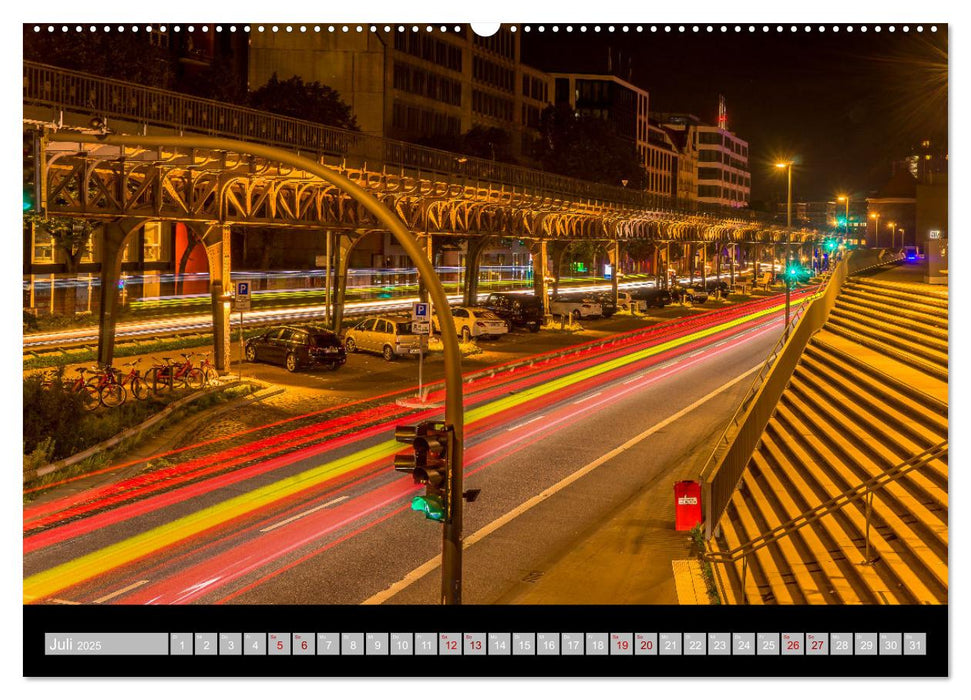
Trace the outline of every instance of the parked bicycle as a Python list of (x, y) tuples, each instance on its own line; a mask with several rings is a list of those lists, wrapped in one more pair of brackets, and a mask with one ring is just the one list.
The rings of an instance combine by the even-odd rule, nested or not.
[(127, 394), (131, 394), (138, 400), (145, 400), (151, 395), (151, 388), (147, 380), (141, 376), (140, 371), (136, 368), (140, 361), (136, 359), (123, 365), (128, 368), (128, 373), (120, 378), (121, 385), (126, 388)]
[(127, 391), (120, 381), (120, 373), (109, 365), (102, 368), (94, 368), (90, 371), (93, 376), (86, 382), (87, 386), (94, 388), (98, 391), (99, 400), (101, 404), (107, 407), (116, 407), (122, 405), (127, 398)]
[(155, 360), (156, 364), (147, 373), (146, 378), (153, 390), (157, 393), (161, 393), (175, 389), (191, 388), (196, 389), (202, 388), (206, 382), (204, 373), (200, 368), (193, 366), (190, 355), (185, 353), (180, 353), (183, 358), (183, 362), (174, 361), (170, 358), (164, 356), (161, 363)]
[(197, 355), (203, 358), (202, 362), (198, 365), (198, 369), (203, 373), (204, 386), (209, 386), (217, 382), (219, 375), (217, 370), (210, 360), (211, 351), (204, 352)]
[[(82, 400), (82, 404), (85, 410), (92, 411), (98, 408), (101, 404), (100, 394), (97, 388), (89, 385), (85, 382), (84, 374), (88, 371), (86, 368), (77, 368), (76, 371), (78, 373), (76, 379), (62, 379), (65, 390), (71, 392), (81, 394)], [(46, 379), (42, 382), (42, 386), (49, 389), (54, 386), (55, 378), (53, 375), (48, 375)]]

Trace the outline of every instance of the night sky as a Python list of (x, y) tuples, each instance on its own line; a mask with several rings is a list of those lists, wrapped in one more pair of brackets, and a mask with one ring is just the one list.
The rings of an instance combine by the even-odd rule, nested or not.
[(770, 33), (734, 32), (734, 25), (723, 35), (718, 25), (710, 35), (703, 25), (699, 33), (662, 32), (606, 32), (551, 32), (549, 24), (541, 35), (534, 27), (522, 37), (522, 61), (552, 72), (606, 72), (608, 53), (612, 54), (613, 73), (649, 91), (651, 111), (688, 112), (715, 124), (719, 93), (726, 98), (730, 129), (749, 142), (753, 201), (785, 201), (785, 182), (771, 163), (790, 153), (801, 164), (794, 171), (794, 198), (801, 201), (832, 199), (835, 193), (848, 190), (862, 198), (890, 178), (892, 161), (907, 155), (912, 145), (927, 137), (944, 143), (947, 135), (947, 26), (942, 24), (936, 33), (899, 30), (861, 33), (857, 25), (852, 33), (819, 30), (777, 33), (772, 25)]

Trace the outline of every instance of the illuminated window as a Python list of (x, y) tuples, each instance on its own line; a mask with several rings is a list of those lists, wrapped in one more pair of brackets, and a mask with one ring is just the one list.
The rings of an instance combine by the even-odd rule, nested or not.
[(52, 238), (43, 227), (34, 225), (33, 227), (33, 263), (54, 263), (54, 244)]
[(157, 262), (162, 260), (162, 226), (161, 222), (150, 222), (144, 225), (144, 262)]

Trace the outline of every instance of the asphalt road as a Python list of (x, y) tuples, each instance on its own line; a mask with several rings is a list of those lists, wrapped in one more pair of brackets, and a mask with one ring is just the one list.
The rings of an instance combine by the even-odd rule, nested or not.
[[(131, 497), (143, 484), (133, 479), (104, 494), (75, 496), (52, 516), (25, 509), (25, 601), (127, 603), (358, 603), (362, 602), (429, 603), (438, 600), (439, 575), (432, 561), (440, 551), (440, 526), (407, 509), (417, 487), (387, 466), (398, 445), (388, 440), (396, 417), (391, 407), (386, 415), (362, 417), (360, 430), (286, 454), (248, 460), (244, 466), (180, 481), (176, 469), (151, 496)], [(758, 365), (776, 340), (781, 326), (778, 313), (715, 331), (683, 333), (681, 339), (647, 339), (477, 383), (467, 393), (466, 488), (482, 488), (480, 499), (466, 508), (466, 537), (475, 540), (466, 553), (465, 603), (501, 602), (534, 571), (540, 571), (640, 490), (662, 479), (687, 459), (702, 463), (714, 435), (721, 430), (749, 381), (742, 380), (561, 489), (557, 485), (598, 458)], [(523, 507), (548, 488), (557, 490), (531, 507)], [(37, 524), (42, 517), (54, 517), (50, 524)], [(411, 573), (425, 564), (424, 576)], [(323, 435), (332, 425), (315, 428)]]

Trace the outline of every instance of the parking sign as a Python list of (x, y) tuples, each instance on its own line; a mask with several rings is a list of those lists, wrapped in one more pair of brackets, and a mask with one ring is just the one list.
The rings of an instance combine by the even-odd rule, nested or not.
[(413, 312), (412, 317), (413, 321), (429, 321), (429, 304), (424, 302), (417, 302), (413, 304)]
[(241, 312), (250, 310), (250, 287), (248, 281), (239, 281), (235, 283), (235, 294), (233, 300), (233, 311), (237, 311)]

